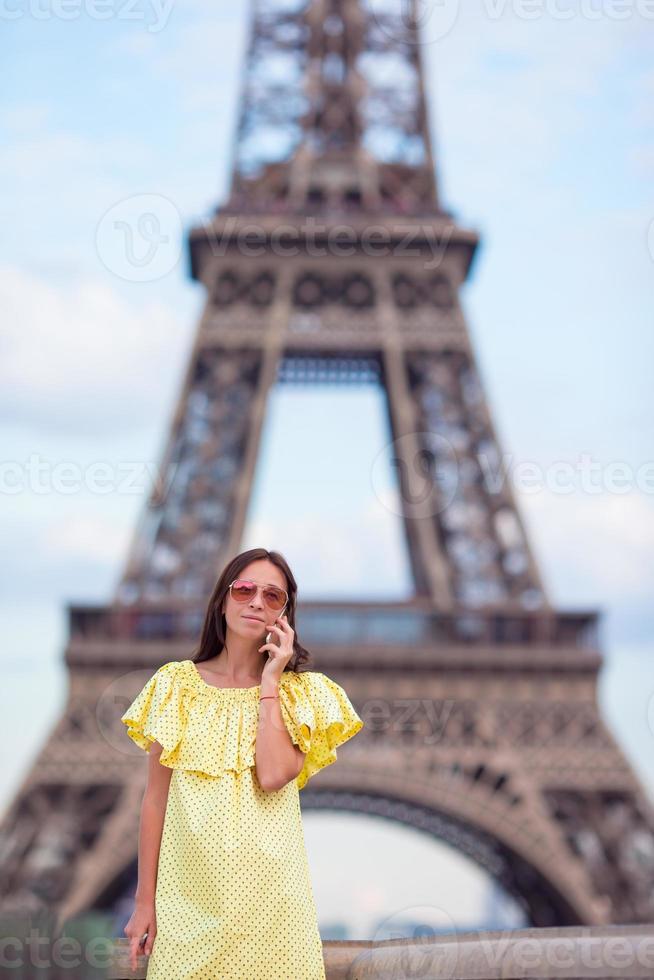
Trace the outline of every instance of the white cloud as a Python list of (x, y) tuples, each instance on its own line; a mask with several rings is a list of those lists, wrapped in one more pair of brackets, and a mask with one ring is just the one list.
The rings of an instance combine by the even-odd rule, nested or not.
[(198, 145), (204, 145), (209, 130), (226, 133), (225, 125), (230, 119), (233, 98), (238, 96), (238, 82), (242, 71), (248, 23), (245, 8), (237, 6), (221, 8), (213, 4), (199, 3), (191, 19), (177, 25), (174, 31), (170, 30), (154, 35), (124, 35), (107, 46), (109, 54), (128, 54), (140, 60), (147, 55), (148, 71), (151, 76), (165, 79), (167, 83), (176, 82), (174, 94), (187, 111), (212, 111), (211, 124), (207, 125), (207, 116), (198, 121)]
[(0, 268), (0, 305), (5, 310), (0, 365), (0, 399), (6, 423), (36, 422), (45, 429), (58, 426), (79, 430), (81, 418), (85, 427), (90, 423), (99, 431), (136, 424), (143, 417), (149, 422), (163, 407), (180, 367), (186, 360), (186, 332), (163, 302), (148, 302), (140, 309), (127, 303), (105, 280), (91, 279), (56, 286), (22, 268), (7, 266)]
[[(575, 160), (593, 137), (602, 143), (611, 137), (609, 127), (618, 124), (618, 113), (600, 115), (597, 107), (604, 87), (613, 96), (617, 79), (631, 101), (640, 97), (638, 80), (628, 72), (629, 53), (640, 43), (641, 19), (619, 23), (606, 17), (591, 21), (578, 14), (572, 20), (562, 21), (546, 14), (532, 21), (516, 15), (520, 4), (506, 3), (503, 17), (488, 17), (485, 4), (461, 4), (455, 26), (440, 42), (424, 45), (428, 103), (437, 146), (436, 160), (442, 173), (442, 159), (456, 158), (456, 172), (452, 165), (446, 173), (447, 184), (472, 187), (475, 199), (523, 207), (527, 195), (530, 209), (536, 210), (552, 184), (565, 191), (565, 173), (557, 172), (553, 165), (572, 148)], [(473, 208), (471, 196), (461, 203)]]
[(49, 130), (43, 125), (48, 115), (48, 109), (44, 108), (27, 115), (20, 129), (20, 136), (0, 148), (0, 166), (6, 177), (5, 186), (11, 181), (27, 187), (28, 182), (47, 180), (49, 195), (54, 187), (67, 187), (72, 173), (78, 172), (98, 182), (98, 175), (116, 170), (121, 171), (127, 164), (145, 166), (152, 162), (152, 154), (146, 143), (141, 143), (116, 136), (111, 139), (91, 137), (82, 132), (75, 132), (62, 128)]
[(16, 101), (13, 105), (7, 105), (0, 113), (0, 125), (16, 134), (27, 133), (44, 126), (52, 117), (52, 106), (45, 102), (20, 102)]
[(605, 490), (597, 494), (577, 492), (567, 495), (544, 491), (519, 501), (531, 530), (537, 563), (550, 565), (551, 574), (547, 576), (553, 595), (566, 595), (566, 604), (574, 600), (573, 595), (596, 601), (615, 609), (622, 603), (643, 601), (645, 610), (650, 603), (654, 588), (652, 557), (654, 550), (654, 498), (635, 490), (623, 495)]
[(131, 529), (119, 526), (118, 523), (88, 515), (70, 516), (46, 527), (42, 542), (42, 561), (56, 559), (64, 563), (81, 560), (93, 563), (104, 563), (118, 567), (125, 557), (131, 538)]
[[(634, 174), (638, 177), (649, 178), (654, 170), (654, 144), (643, 144), (638, 146), (633, 146), (628, 153), (628, 159)], [(652, 215), (654, 218), (654, 206), (652, 209)]]

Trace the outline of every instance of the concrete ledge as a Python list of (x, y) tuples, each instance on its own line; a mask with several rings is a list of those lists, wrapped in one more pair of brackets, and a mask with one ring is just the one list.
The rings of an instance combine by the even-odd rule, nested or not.
[[(464, 933), (379, 941), (324, 941), (323, 948), (327, 980), (400, 980), (405, 977), (414, 980), (571, 980), (630, 978), (634, 980), (651, 980), (654, 976), (654, 924), (548, 928)], [(138, 970), (133, 974), (128, 967), (128, 940), (119, 939), (115, 941), (113, 962), (106, 980), (142, 980), (146, 977), (147, 959), (141, 956)]]

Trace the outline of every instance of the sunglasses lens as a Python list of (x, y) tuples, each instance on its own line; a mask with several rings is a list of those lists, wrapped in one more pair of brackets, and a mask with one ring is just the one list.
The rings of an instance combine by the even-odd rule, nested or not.
[[(251, 600), (257, 592), (257, 585), (251, 581), (245, 580), (236, 580), (231, 587), (231, 593), (234, 599), (239, 602), (243, 602)], [(265, 603), (273, 610), (279, 610), (284, 606), (287, 600), (286, 593), (282, 590), (273, 586), (268, 586), (263, 589), (263, 598)]]
[(250, 600), (256, 594), (256, 584), (243, 580), (237, 580), (232, 584), (231, 592), (234, 599), (241, 602)]
[(273, 587), (269, 587), (264, 590), (264, 601), (273, 609), (281, 609), (284, 605), (286, 601), (286, 596), (284, 592)]

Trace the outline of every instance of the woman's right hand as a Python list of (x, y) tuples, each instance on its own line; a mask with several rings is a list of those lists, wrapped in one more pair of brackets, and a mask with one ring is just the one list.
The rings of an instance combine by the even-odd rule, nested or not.
[[(132, 972), (137, 969), (137, 957), (142, 952), (147, 956), (151, 954), (156, 932), (156, 919), (154, 902), (150, 903), (136, 904), (132, 915), (123, 931), (130, 941), (129, 961)], [(143, 937), (147, 933), (142, 951), (141, 943)]]

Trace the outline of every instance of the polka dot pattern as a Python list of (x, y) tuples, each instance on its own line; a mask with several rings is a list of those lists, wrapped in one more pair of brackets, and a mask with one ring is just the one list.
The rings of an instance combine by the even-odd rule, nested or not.
[(302, 826), (299, 791), (313, 774), (336, 760), (336, 748), (364, 727), (342, 687), (320, 671), (283, 672), (279, 686), (281, 716), (291, 739), (306, 755), (300, 775), (276, 792), (264, 792), (259, 785), (254, 767), (260, 688), (216, 688), (204, 680), (191, 660), (167, 662), (150, 678), (121, 718), (131, 739), (147, 752), (156, 739), (162, 746), (160, 762), (172, 769), (159, 857), (156, 893), (157, 934), (148, 964), (148, 980), (325, 980), (322, 948)]

